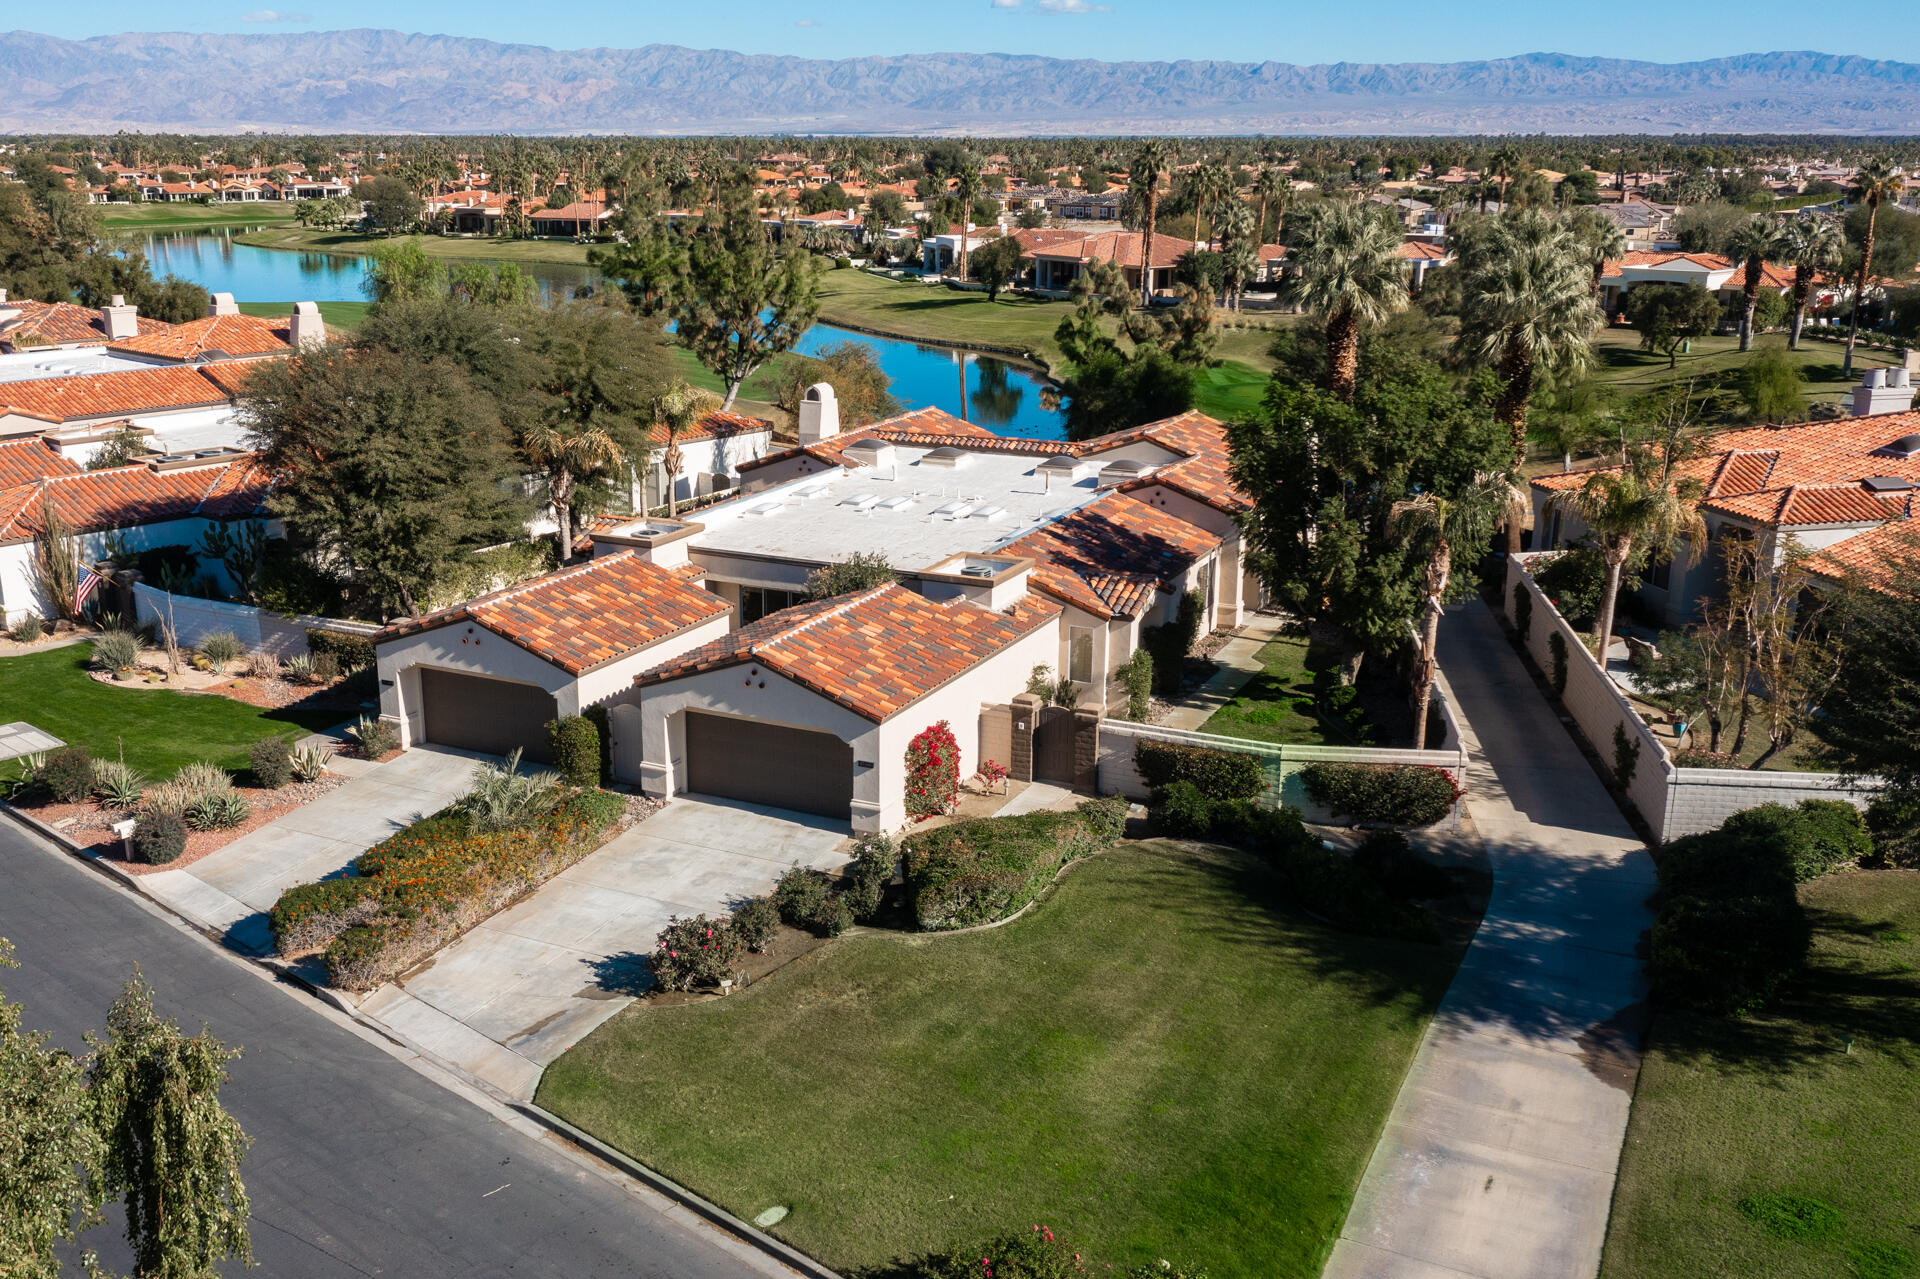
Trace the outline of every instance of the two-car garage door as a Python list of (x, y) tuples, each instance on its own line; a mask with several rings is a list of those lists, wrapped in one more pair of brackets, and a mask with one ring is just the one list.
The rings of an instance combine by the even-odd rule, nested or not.
[(837, 736), (741, 718), (688, 711), (686, 717), (687, 790), (700, 793), (848, 820), (852, 797), (852, 748)]
[(550, 762), (546, 724), (557, 716), (554, 696), (538, 686), (423, 666), (419, 668), (426, 741), (487, 754), (504, 755), (521, 748), (527, 761)]

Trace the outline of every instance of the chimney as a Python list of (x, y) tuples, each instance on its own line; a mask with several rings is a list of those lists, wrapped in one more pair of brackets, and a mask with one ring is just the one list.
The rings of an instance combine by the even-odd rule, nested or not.
[(110, 305), (100, 310), (102, 325), (109, 342), (133, 338), (138, 335), (137, 307), (126, 303), (123, 295), (115, 294)]
[(798, 408), (798, 437), (801, 445), (811, 445), (838, 434), (840, 427), (836, 396), (831, 385), (823, 382), (809, 386)]
[(238, 306), (232, 294), (228, 293), (216, 293), (211, 295), (208, 313), (208, 317), (213, 317), (240, 314)]
[(1907, 411), (1912, 408), (1916, 389), (1906, 368), (1896, 367), (1889, 369), (1870, 369), (1865, 372), (1860, 385), (1854, 388), (1852, 395), (1852, 408), (1854, 416), (1862, 416)]
[(289, 330), (289, 341), (295, 349), (323, 346), (327, 339), (325, 324), (315, 301), (295, 302), (291, 315)]

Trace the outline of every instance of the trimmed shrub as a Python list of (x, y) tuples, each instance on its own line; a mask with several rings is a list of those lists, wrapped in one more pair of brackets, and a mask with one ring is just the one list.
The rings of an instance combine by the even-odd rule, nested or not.
[(53, 752), (36, 773), (37, 780), (46, 787), (56, 801), (64, 803), (75, 803), (90, 797), (94, 788), (94, 765), (87, 750), (80, 747), (65, 747)]
[(1874, 852), (1874, 842), (1862, 812), (1847, 801), (1810, 798), (1801, 801), (1797, 808), (1806, 825), (1808, 836), (1806, 843), (1793, 851), (1795, 879), (1804, 882), (1842, 867), (1870, 860)]
[(140, 648), (138, 639), (130, 632), (115, 630), (105, 632), (98, 637), (92, 647), (92, 661), (99, 669), (110, 672), (120, 672), (137, 665)]
[(893, 841), (885, 835), (867, 837), (857, 846), (854, 859), (845, 876), (845, 886), (842, 891), (854, 922), (864, 922), (873, 918), (879, 911), (888, 882), (892, 879), (899, 861), (899, 856)]
[(37, 614), (27, 613), (14, 625), (13, 638), (20, 642), (29, 643), (38, 641), (44, 633), (44, 623)]
[(1536, 584), (1569, 623), (1577, 628), (1589, 625), (1597, 616), (1606, 581), (1606, 562), (1597, 548), (1583, 544), (1557, 556), (1533, 574)]
[(582, 715), (597, 731), (599, 754), (599, 785), (610, 786), (613, 782), (611, 755), (611, 733), (609, 708), (602, 704), (583, 709)]
[(1513, 607), (1512, 612), (1515, 629), (1523, 645), (1529, 640), (1533, 609), (1532, 594), (1524, 581), (1515, 584), (1513, 595)]
[(249, 749), (250, 768), (255, 779), (265, 789), (278, 789), (290, 783), (294, 776), (293, 753), (290, 743), (285, 738), (271, 737), (255, 742)]
[(1144, 649), (1136, 649), (1126, 664), (1121, 667), (1119, 677), (1127, 696), (1127, 719), (1134, 722), (1144, 722), (1149, 718), (1154, 680), (1154, 663), (1152, 655)]
[(1095, 838), (1106, 843), (1116, 842), (1122, 837), (1130, 805), (1124, 797), (1115, 795), (1081, 801), (1074, 810), (1083, 817)]
[(1314, 763), (1302, 770), (1302, 782), (1313, 801), (1337, 815), (1344, 815), (1363, 822), (1379, 822), (1407, 826), (1426, 826), (1445, 818), (1463, 793), (1447, 770), (1427, 765), (1387, 765)]
[(214, 672), (221, 672), (231, 663), (239, 658), (243, 649), (238, 639), (231, 632), (221, 631), (212, 633), (202, 638), (197, 650), (210, 664)]
[(269, 913), (269, 925), (277, 950), (283, 957), (294, 958), (321, 950), (347, 929), (364, 924), (379, 912), (379, 886), (376, 880), (355, 875), (298, 885), (284, 892)]
[(1415, 852), (1406, 837), (1398, 832), (1377, 831), (1369, 833), (1352, 855), (1353, 864), (1372, 877), (1388, 896), (1400, 901), (1433, 899), (1448, 896), (1453, 890), (1452, 879), (1444, 869), (1428, 861)]
[(812, 925), (815, 931), (826, 937), (837, 937), (855, 924), (853, 909), (846, 894), (836, 893), (828, 897)]
[(310, 677), (317, 683), (328, 683), (338, 677), (341, 672), (340, 662), (337, 656), (330, 652), (316, 652), (311, 655)]
[(1767, 840), (1745, 838), (1724, 828), (1675, 839), (1659, 851), (1657, 863), (1662, 890), (1675, 896), (1767, 896), (1790, 892), (1794, 881), (1790, 863)]
[(1550, 684), (1556, 697), (1564, 697), (1568, 674), (1568, 651), (1563, 635), (1557, 630), (1549, 634), (1548, 643), (1551, 668), (1549, 674)]
[(582, 788), (592, 788), (598, 785), (601, 775), (601, 735), (595, 724), (583, 717), (575, 715), (556, 718), (547, 724), (547, 735), (554, 765), (568, 784)]
[(754, 953), (771, 953), (780, 920), (780, 912), (772, 897), (764, 895), (747, 900), (732, 915), (731, 926), (743, 945)]
[(147, 813), (136, 818), (133, 834), (133, 853), (136, 860), (145, 864), (158, 865), (170, 864), (184, 853), (188, 834), (186, 826), (178, 817), (163, 813)]
[(308, 647), (318, 663), (322, 657), (333, 657), (338, 670), (346, 671), (373, 665), (376, 659), (373, 643), (369, 638), (326, 629), (310, 629), (305, 632)]
[(771, 895), (781, 920), (793, 927), (811, 929), (824, 908), (829, 889), (824, 877), (810, 868), (795, 865), (779, 877)]
[(732, 976), (742, 948), (742, 941), (725, 920), (712, 921), (703, 913), (690, 918), (670, 916), (669, 923), (658, 935), (654, 949), (648, 954), (648, 963), (657, 987), (669, 991), (690, 991), (701, 986), (717, 986), (722, 979)]
[(365, 757), (370, 760), (378, 759), (397, 748), (399, 743), (397, 729), (381, 718), (363, 715), (359, 718), (351, 732)]
[(1035, 812), (1016, 816), (966, 821), (909, 838), (902, 843), (910, 904), (919, 927), (930, 931), (967, 927), (999, 920), (1023, 908), (1049, 883), (1060, 866), (1110, 844), (1099, 832), (1111, 824), (1102, 818), (1092, 822), (1082, 813)]
[(1879, 865), (1908, 867), (1920, 865), (1920, 810), (1911, 803), (1883, 798), (1876, 798), (1870, 802), (1864, 819), (1872, 837), (1874, 862)]
[(1803, 963), (1811, 941), (1811, 925), (1791, 892), (1785, 895), (1726, 897), (1678, 896), (1665, 901), (1652, 929), (1649, 968), (1651, 990), (1656, 1000), (1712, 1012), (1731, 1013), (1752, 1011), (1766, 1003)]
[(1135, 740), (1134, 763), (1149, 787), (1159, 788), (1178, 782), (1190, 783), (1209, 799), (1236, 799), (1257, 797), (1266, 787), (1265, 759), (1255, 754), (1140, 738)]
[(1181, 780), (1156, 788), (1152, 794), (1148, 812), (1148, 831), (1155, 836), (1180, 839), (1206, 839), (1213, 831), (1212, 811), (1215, 803), (1205, 796), (1193, 782)]
[(1614, 779), (1617, 785), (1623, 789), (1629, 787), (1636, 770), (1641, 750), (1641, 744), (1637, 737), (1627, 733), (1623, 725), (1616, 723), (1613, 730), (1613, 759)]

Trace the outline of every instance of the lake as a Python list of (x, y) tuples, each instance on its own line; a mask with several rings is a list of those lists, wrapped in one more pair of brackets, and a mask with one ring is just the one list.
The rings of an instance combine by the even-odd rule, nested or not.
[[(813, 325), (797, 348), (806, 355), (851, 339), (871, 345), (903, 408), (938, 407), (1001, 434), (1046, 439), (1065, 439), (1064, 418), (1040, 403), (1044, 381), (1033, 369), (989, 356), (857, 333), (826, 324)], [(232, 235), (243, 228), (222, 228), (204, 232), (132, 234), (127, 242), (145, 252), (156, 276), (173, 275), (244, 302), (364, 301), (365, 258), (274, 250), (235, 243)], [(548, 298), (568, 296), (581, 286), (599, 288), (604, 282), (593, 268), (561, 264), (521, 263)]]

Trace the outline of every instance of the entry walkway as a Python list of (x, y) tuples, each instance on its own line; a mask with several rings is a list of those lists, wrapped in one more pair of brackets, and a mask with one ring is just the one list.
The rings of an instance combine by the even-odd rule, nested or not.
[(1290, 624), (1291, 619), (1275, 614), (1250, 614), (1234, 636), (1213, 655), (1220, 668), (1189, 696), (1173, 706), (1163, 718), (1156, 722), (1158, 726), (1187, 730), (1199, 730), (1212, 715), (1263, 669), (1257, 655)]
[(1325, 1279), (1541, 1279), (1586, 1279), (1597, 1272), (1639, 1059), (1645, 981), (1636, 949), (1651, 921), (1645, 902), (1656, 886), (1653, 862), (1530, 677), (1484, 603), (1451, 608), (1441, 626), (1439, 655), (1471, 753), (1467, 807), (1485, 842), (1495, 881), (1486, 916), (1420, 1046), (1326, 1268)]

